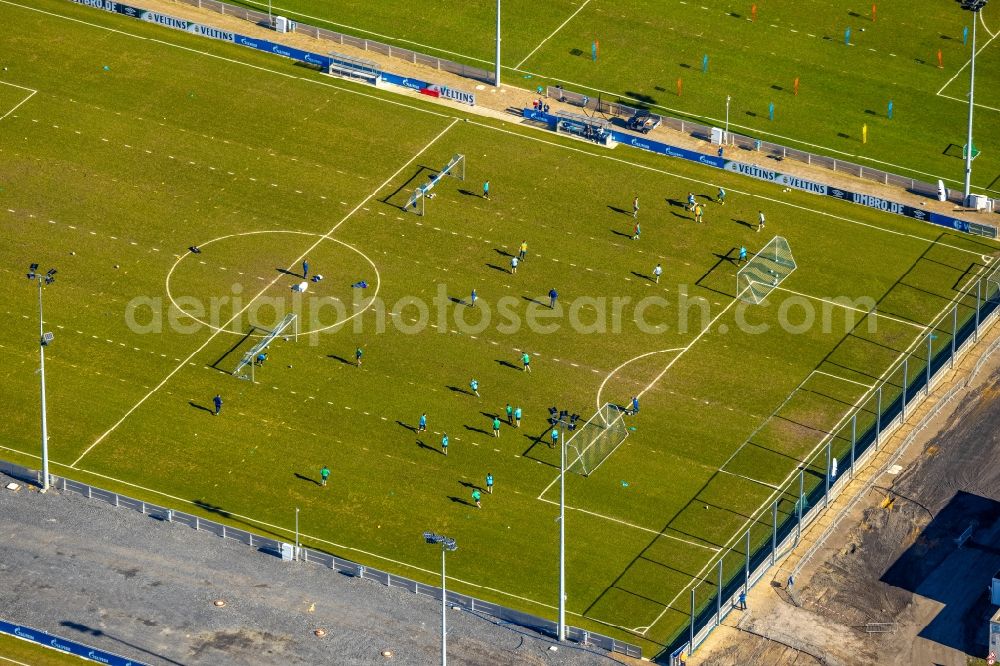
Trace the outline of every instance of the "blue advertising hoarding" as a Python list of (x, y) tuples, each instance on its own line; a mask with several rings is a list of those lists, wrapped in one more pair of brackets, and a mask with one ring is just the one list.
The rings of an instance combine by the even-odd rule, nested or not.
[(92, 661), (113, 666), (145, 666), (140, 662), (129, 659), (79, 643), (52, 635), (46, 632), (0, 620), (0, 632), (53, 649)]
[(726, 159), (673, 146), (628, 133), (612, 130), (611, 135), (613, 140), (618, 143), (628, 145), (656, 153), (679, 158), (718, 168), (725, 168)]

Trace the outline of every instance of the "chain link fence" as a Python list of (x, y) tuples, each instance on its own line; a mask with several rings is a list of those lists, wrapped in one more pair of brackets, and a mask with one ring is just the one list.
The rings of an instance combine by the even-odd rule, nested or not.
[[(232, 539), (260, 551), (277, 556), (294, 548), (277, 539), (261, 536), (253, 532), (184, 512), (136, 499), (68, 478), (52, 476), (51, 483), (54, 488), (104, 502), (108, 505), (130, 509), (163, 521), (177, 523), (227, 539)], [(441, 600), (441, 589), (313, 549), (300, 547), (297, 555), (301, 561), (315, 563), (340, 573), (378, 582), (385, 586), (405, 589), (415, 594)], [(447, 603), (462, 610), (492, 617), (500, 621), (530, 629), (545, 635), (557, 636), (557, 622), (449, 590), (447, 590)], [(568, 625), (565, 633), (570, 641), (639, 659), (643, 655), (640, 647), (613, 638)], [(0, 472), (33, 484), (41, 485), (41, 472), (0, 460)]]
[[(740, 595), (758, 582), (775, 563), (798, 545), (803, 529), (816, 520), (853, 479), (854, 472), (873, 456), (888, 434), (903, 423), (916, 404), (929, 395), (935, 381), (954, 366), (956, 359), (978, 340), (981, 332), (991, 324), (1000, 306), (1000, 278), (995, 270), (974, 280), (955, 298), (955, 303), (928, 326), (926, 336), (919, 337), (885, 375), (841, 421), (800, 467), (797, 475), (774, 492), (774, 501), (751, 515), (751, 526), (734, 544), (723, 550), (689, 589), (689, 625), (670, 642), (671, 665), (681, 664), (681, 656), (697, 648), (738, 602)], [(969, 384), (966, 380), (951, 388), (919, 422), (902, 446), (907, 446), (941, 409)], [(974, 368), (972, 377), (1000, 345), (995, 341), (985, 350)], [(792, 594), (795, 580), (790, 576), (785, 588)]]
[[(489, 84), (493, 84), (493, 73), (484, 69), (428, 55), (404, 48), (387, 44), (374, 40), (354, 36), (297, 22), (293, 25), (295, 33), (383, 55), (415, 64), (423, 65), (431, 68)], [(232, 16), (263, 26), (271, 27), (271, 14), (236, 6), (215, 0), (174, 0), (174, 1), (212, 11), (223, 15)]]

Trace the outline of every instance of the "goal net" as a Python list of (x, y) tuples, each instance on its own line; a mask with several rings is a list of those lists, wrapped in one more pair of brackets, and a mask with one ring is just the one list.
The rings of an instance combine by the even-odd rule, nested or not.
[(605, 405), (581, 426), (577, 426), (576, 430), (566, 443), (567, 470), (587, 477), (594, 472), (628, 437), (629, 431), (624, 419), (625, 411), (616, 405), (610, 404)]
[[(294, 325), (294, 333), (296, 341), (298, 336), (298, 323), (296, 314), (292, 313), (286, 315), (276, 327), (268, 332), (262, 339), (243, 355), (232, 373), (236, 378), (254, 381), (254, 372), (257, 357), (268, 347), (273, 340), (279, 336), (288, 328)], [(249, 366), (250, 374), (249, 377), (245, 371)]]
[(737, 272), (737, 297), (746, 302), (757, 304), (763, 302), (770, 293), (776, 287), (795, 270), (797, 266), (786, 239), (776, 235)]
[(444, 176), (451, 176), (463, 181), (465, 180), (465, 169), (466, 163), (465, 156), (461, 154), (455, 154), (446, 166), (437, 173), (431, 175), (430, 179), (424, 184), (416, 188), (408, 200), (405, 207), (405, 211), (415, 211), (418, 215), (423, 216), (425, 212), (425, 200), (433, 197), (431, 191)]

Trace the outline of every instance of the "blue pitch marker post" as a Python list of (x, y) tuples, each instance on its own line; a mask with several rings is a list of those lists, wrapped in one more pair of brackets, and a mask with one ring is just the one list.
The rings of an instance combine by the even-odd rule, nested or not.
[(894, 107), (893, 100), (890, 99), (888, 103), (887, 109), (887, 113), (888, 119), (892, 120), (893, 118)]
[(596, 61), (597, 59), (597, 42), (595, 41), (596, 42), (592, 42), (592, 61)]
[(702, 72), (704, 73), (708, 71), (709, 56), (706, 53), (703, 57), (702, 64)]
[(845, 31), (845, 45), (850, 45), (851, 29), (849, 26)]
[(775, 106), (773, 102), (772, 101), (769, 105), (769, 120), (772, 121), (774, 120), (774, 116)]
[(969, 29), (966, 25), (963, 29), (963, 46), (967, 45)]

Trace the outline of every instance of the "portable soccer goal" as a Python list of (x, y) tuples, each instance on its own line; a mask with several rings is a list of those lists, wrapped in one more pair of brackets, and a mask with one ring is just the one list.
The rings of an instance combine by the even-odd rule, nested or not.
[(763, 302), (770, 293), (774, 289), (797, 268), (787, 239), (776, 235), (737, 272), (737, 297), (746, 302), (756, 304)]
[(416, 212), (422, 217), (425, 213), (425, 204), (427, 199), (432, 198), (432, 190), (443, 177), (448, 176), (454, 177), (461, 181), (465, 181), (466, 160), (464, 154), (455, 154), (445, 167), (438, 172), (432, 175), (428, 181), (415, 189), (406, 204), (405, 210), (409, 212)]
[(585, 476), (592, 474), (628, 437), (629, 431), (624, 418), (626, 412), (616, 405), (607, 403), (581, 426), (577, 426), (576, 430), (566, 443), (567, 470)]
[[(248, 351), (243, 355), (232, 373), (236, 378), (254, 381), (255, 375), (256, 359), (270, 344), (274, 340), (290, 327), (294, 327), (294, 338), (297, 342), (298, 332), (298, 319), (296, 314), (290, 313), (285, 316), (274, 329), (268, 331), (266, 335)], [(245, 371), (248, 366), (251, 374), (247, 375)]]

